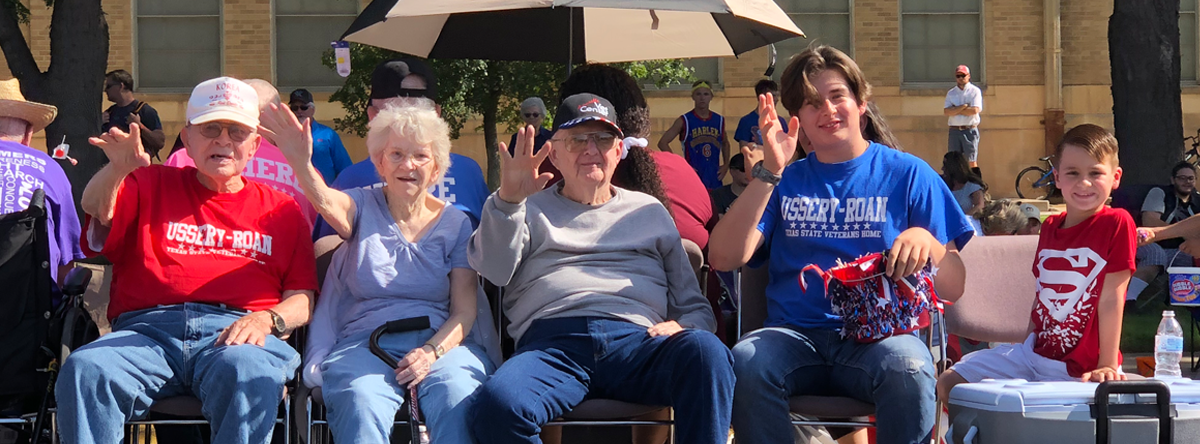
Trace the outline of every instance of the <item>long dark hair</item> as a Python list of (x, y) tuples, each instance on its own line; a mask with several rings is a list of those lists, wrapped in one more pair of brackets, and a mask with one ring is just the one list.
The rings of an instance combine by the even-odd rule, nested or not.
[[(649, 138), (650, 132), (650, 123), (648, 106), (637, 81), (623, 70), (602, 64), (588, 64), (577, 68), (560, 87), (560, 102), (567, 97), (580, 93), (592, 93), (608, 99), (612, 104), (617, 115), (618, 124), (627, 137)], [(657, 165), (645, 148), (631, 147), (627, 157), (618, 163), (612, 179), (613, 184), (622, 188), (651, 195), (671, 211), (672, 209), (661, 180)]]
[(955, 183), (975, 183), (981, 186), (985, 191), (989, 187), (979, 176), (972, 171), (964, 154), (960, 152), (947, 152), (944, 156), (943, 163), (944, 173), (943, 178), (948, 186), (952, 189)]
[(892, 132), (883, 115), (876, 105), (874, 101), (868, 102), (867, 111), (863, 117), (864, 124), (863, 135), (865, 139), (878, 143), (903, 152), (903, 149), (898, 140)]

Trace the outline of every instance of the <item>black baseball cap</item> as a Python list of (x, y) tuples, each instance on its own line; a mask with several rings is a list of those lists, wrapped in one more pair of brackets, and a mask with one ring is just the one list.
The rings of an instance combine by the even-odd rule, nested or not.
[(313, 96), (308, 90), (304, 89), (297, 89), (292, 91), (289, 97), (288, 104), (293, 103), (298, 101), (304, 103), (314, 103)]
[[(410, 57), (387, 61), (377, 65), (372, 74), (370, 99), (388, 99), (398, 97), (423, 97), (437, 102), (437, 91), (436, 76), (430, 67), (422, 60)], [(426, 89), (401, 88), (402, 80), (409, 75), (416, 75), (424, 79), (426, 84)]]
[(553, 125), (553, 129), (556, 133), (559, 129), (567, 129), (589, 121), (597, 121), (605, 123), (616, 132), (619, 138), (624, 138), (623, 132), (616, 122), (615, 110), (612, 104), (605, 98), (589, 93), (579, 93), (566, 98), (558, 108)]

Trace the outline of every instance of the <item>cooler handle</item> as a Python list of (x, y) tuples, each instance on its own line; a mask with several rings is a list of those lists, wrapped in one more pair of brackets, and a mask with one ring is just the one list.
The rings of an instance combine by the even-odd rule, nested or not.
[(978, 428), (975, 426), (971, 426), (965, 434), (962, 441), (963, 444), (974, 444), (974, 440), (978, 432)]
[(1143, 380), (1141, 381), (1108, 381), (1100, 383), (1095, 393), (1096, 420), (1096, 444), (1111, 444), (1111, 420), (1109, 416), (1109, 394), (1152, 394), (1156, 395), (1157, 415), (1159, 422), (1159, 444), (1171, 444), (1173, 440), (1173, 423), (1171, 415), (1170, 387), (1160, 380)]

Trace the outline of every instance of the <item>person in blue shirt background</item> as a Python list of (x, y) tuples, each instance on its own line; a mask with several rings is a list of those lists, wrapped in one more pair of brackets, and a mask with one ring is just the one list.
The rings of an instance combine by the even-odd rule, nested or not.
[[(758, 97), (764, 159), (750, 168), (753, 179), (712, 232), (708, 257), (715, 270), (733, 270), (747, 263), (761, 247), (769, 260), (766, 327), (748, 334), (733, 348), (736, 380), (732, 424), (740, 444), (792, 442), (793, 434), (787, 401), (793, 395), (847, 396), (876, 405), (879, 444), (910, 444), (930, 441), (935, 417), (935, 377), (932, 358), (924, 343), (914, 334), (901, 334), (865, 344), (841, 336), (842, 319), (834, 314), (822, 284), (799, 288), (800, 269), (812, 263), (826, 270), (870, 253), (887, 252), (886, 273), (894, 279), (912, 275), (931, 261), (935, 269), (934, 286), (940, 298), (955, 302), (962, 294), (966, 272), (957, 251), (971, 239), (973, 229), (943, 181), (924, 160), (863, 138), (861, 125), (871, 97), (870, 86), (854, 61), (833, 47), (821, 46), (797, 54), (782, 75), (782, 103), (792, 116), (787, 134), (782, 131), (772, 94)], [(802, 134), (808, 137), (812, 151), (808, 157), (788, 165)]]
[(289, 96), (289, 106), (292, 112), (301, 120), (305, 118), (312, 120), (311, 127), (313, 143), (313, 153), (312, 162), (314, 166), (322, 176), (326, 185), (331, 185), (340, 172), (349, 167), (352, 162), (338, 134), (331, 128), (317, 122), (314, 117), (315, 113), (315, 104), (311, 93), (305, 89), (296, 89)]
[[(744, 148), (748, 145), (762, 145), (762, 137), (759, 125), (759, 116), (757, 108), (744, 116), (740, 119), (733, 139), (739, 143), (739, 148)], [(778, 98), (779, 94), (778, 84), (774, 81), (769, 79), (764, 79), (757, 82), (755, 86), (755, 93), (756, 97), (771, 93), (774, 97)], [(781, 117), (779, 119), (782, 131), (787, 132), (787, 124), (785, 118)]]

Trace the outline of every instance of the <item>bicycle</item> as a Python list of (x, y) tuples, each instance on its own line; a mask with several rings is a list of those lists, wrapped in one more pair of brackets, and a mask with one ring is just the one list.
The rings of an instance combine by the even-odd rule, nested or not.
[(1200, 147), (1200, 128), (1198, 127), (1196, 136), (1184, 136), (1185, 147), (1189, 139), (1191, 142), (1191, 149), (1184, 153), (1183, 161), (1200, 166), (1200, 152), (1198, 152), (1198, 147)]
[(1050, 159), (1054, 156), (1047, 156), (1039, 159), (1039, 161), (1046, 162), (1047, 168), (1032, 166), (1028, 167), (1019, 172), (1016, 178), (1015, 187), (1017, 193), (1020, 198), (1027, 199), (1035, 199), (1044, 200), (1048, 199), (1055, 190), (1054, 166)]

